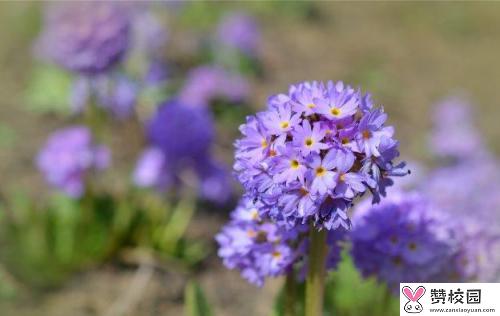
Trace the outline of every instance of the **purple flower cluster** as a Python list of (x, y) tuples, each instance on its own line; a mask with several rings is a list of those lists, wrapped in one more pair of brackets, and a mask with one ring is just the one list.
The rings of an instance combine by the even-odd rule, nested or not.
[(223, 17), (223, 18), (218, 27), (217, 34), (217, 39), (219, 43), (228, 48), (233, 49), (250, 56), (255, 56), (257, 52), (260, 39), (260, 34), (257, 23), (251, 16), (238, 12), (234, 12)]
[(456, 97), (449, 97), (436, 105), (434, 120), (434, 128), (432, 132), (431, 145), (431, 149), (440, 157), (456, 159), (457, 160), (471, 158), (479, 155), (483, 153), (484, 147), (481, 136), (478, 132), (473, 123), (471, 105), (462, 98)]
[(211, 157), (210, 150), (213, 142), (214, 134), (213, 122), (209, 112), (201, 108), (194, 108), (186, 106), (178, 101), (172, 100), (161, 105), (147, 125), (147, 136), (149, 145), (138, 162), (134, 175), (134, 181), (137, 185), (145, 187), (155, 187), (159, 189), (166, 189), (179, 182), (184, 171), (194, 171), (200, 181), (199, 187), (201, 196), (209, 199), (222, 202), (228, 198), (230, 193), (230, 180), (227, 173), (221, 165)]
[(416, 193), (404, 193), (391, 192), (390, 196), (377, 205), (371, 205), (368, 200), (358, 204), (355, 210), (353, 221), (353, 229), (350, 235), (352, 242), (352, 256), (357, 267), (365, 277), (375, 276), (381, 281), (387, 283), (390, 289), (398, 291), (400, 282), (430, 282), (463, 281), (466, 276), (462, 264), (463, 253), (460, 248), (461, 241), (460, 233), (444, 214), (437, 209), (421, 195)]
[(76, 126), (57, 131), (50, 136), (47, 142), (36, 158), (36, 163), (39, 169), (44, 175), (48, 183), (64, 192), (71, 197), (81, 197), (85, 190), (85, 178), (88, 173), (93, 170), (101, 170), (108, 167), (110, 159), (110, 154), (107, 148), (94, 144), (90, 131), (86, 127)]
[(133, 115), (139, 92), (139, 87), (137, 83), (125, 75), (108, 75), (96, 76), (91, 78), (87, 77), (81, 77), (74, 81), (71, 93), (70, 103), (74, 112), (81, 113), (94, 99), (96, 102), (96, 106), (100, 107), (106, 110), (116, 118), (121, 119), (125, 119)]
[(288, 94), (280, 94), (270, 98), (268, 102), (268, 109), (248, 118), (246, 123), (239, 128), (244, 137), (236, 142), (236, 161), (234, 167), (239, 180), (244, 186), (249, 195), (263, 205), (260, 209), (262, 215), (269, 216), (280, 224), (290, 227), (312, 220), (318, 228), (335, 229), (341, 226), (349, 228), (350, 222), (346, 212), (353, 199), (370, 190), (376, 203), (385, 193), (385, 187), (392, 185), (391, 176), (398, 176), (406, 174), (403, 163), (395, 165), (393, 160), (399, 155), (397, 142), (393, 137), (395, 128), (385, 125), (387, 116), (382, 109), (374, 107), (370, 95), (362, 95), (360, 91), (342, 83), (329, 82), (325, 84), (320, 82), (306, 82), (291, 86)]
[(53, 4), (48, 7), (45, 19), (45, 28), (39, 42), (41, 53), (67, 69), (85, 75), (93, 75), (105, 72), (122, 59), (129, 45), (130, 29), (129, 13), (126, 6), (117, 2), (89, 2), (84, 1), (80, 2), (69, 2)]
[(181, 102), (189, 106), (199, 107), (200, 106), (207, 106), (216, 99), (221, 99), (236, 103), (245, 100), (249, 94), (249, 87), (245, 78), (237, 74), (226, 71), (224, 68), (217, 66), (201, 66), (190, 71), (187, 79), (183, 87), (179, 93), (178, 97)]
[[(247, 198), (243, 198), (239, 206), (232, 212), (231, 220), (216, 237), (219, 247), (219, 256), (223, 258), (224, 265), (230, 269), (237, 269), (247, 281), (258, 286), (262, 286), (266, 278), (284, 275), (291, 272), (295, 267), (302, 270), (307, 269), (307, 261), (308, 241), (307, 237), (308, 229), (307, 225), (300, 225), (291, 230), (287, 230), (277, 225), (267, 218), (260, 215), (259, 206)], [(342, 231), (330, 231), (328, 237), (329, 249), (327, 259), (327, 269), (334, 269), (340, 259), (341, 241), (345, 235)]]

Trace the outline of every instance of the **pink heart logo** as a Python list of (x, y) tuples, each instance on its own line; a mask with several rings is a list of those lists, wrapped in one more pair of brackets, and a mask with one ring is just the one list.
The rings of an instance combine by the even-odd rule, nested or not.
[(423, 286), (419, 286), (414, 292), (409, 286), (405, 286), (402, 290), (403, 294), (411, 301), (413, 302), (417, 302), (425, 293), (426, 290), (425, 289)]

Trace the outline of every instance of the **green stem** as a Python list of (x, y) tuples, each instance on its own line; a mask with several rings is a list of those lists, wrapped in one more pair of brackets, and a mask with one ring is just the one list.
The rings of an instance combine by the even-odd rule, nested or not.
[(288, 274), (285, 281), (285, 285), (284, 312), (284, 316), (295, 316), (296, 314), (295, 308), (296, 300), (296, 286), (295, 273), (292, 269)]
[(327, 249), (326, 238), (327, 235), (325, 230), (318, 231), (317, 229), (311, 226), (310, 231), (310, 248), (308, 270), (306, 282), (305, 312), (305, 316), (321, 316), (323, 313), (324, 283), (326, 274), (325, 269), (325, 261)]

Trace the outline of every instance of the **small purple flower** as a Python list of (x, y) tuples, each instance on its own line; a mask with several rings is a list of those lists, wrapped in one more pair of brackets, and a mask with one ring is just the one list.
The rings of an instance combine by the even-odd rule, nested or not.
[(45, 145), (39, 153), (36, 159), (37, 166), (44, 175), (48, 183), (72, 197), (76, 198), (80, 197), (84, 194), (86, 177), (88, 173), (94, 170), (102, 170), (108, 167), (110, 160), (110, 155), (109, 151), (106, 147), (94, 144), (92, 138), (90, 131), (85, 127), (81, 126), (76, 126), (60, 130), (52, 134)]
[(315, 99), (318, 107), (316, 112), (331, 120), (336, 121), (350, 117), (355, 114), (359, 106), (359, 98), (353, 92), (352, 88), (348, 87), (344, 88), (343, 82), (338, 82), (336, 85), (330, 84), (325, 97)]
[(321, 142), (326, 135), (326, 131), (322, 129), (320, 123), (314, 123), (312, 127), (310, 122), (308, 120), (304, 120), (302, 125), (296, 125), (294, 131), (295, 131), (293, 135), (294, 139), (294, 146), (300, 149), (303, 155), (306, 156), (312, 152), (318, 153), (322, 150), (326, 150), (329, 146)]
[(260, 33), (256, 21), (250, 16), (243, 13), (234, 12), (225, 16), (224, 16), (218, 27), (217, 36), (219, 43), (228, 48), (237, 50), (252, 57), (256, 55), (258, 49), (260, 38)]
[(96, 75), (107, 71), (117, 64), (124, 56), (129, 45), (130, 29), (130, 17), (126, 6), (117, 2), (70, 2), (50, 4), (46, 13), (44, 30), (40, 37), (38, 44), (41, 53), (67, 69), (85, 75)]
[(311, 82), (312, 83), (307, 82), (296, 85), (292, 85), (289, 92), (293, 97), (294, 110), (298, 113), (309, 115), (315, 114), (318, 106), (316, 102), (326, 97), (326, 89), (323, 83), (315, 81)]
[(269, 98), (266, 110), (248, 118), (246, 123), (239, 128), (244, 137), (236, 141), (236, 151), (234, 169), (249, 196), (262, 204), (261, 211), (279, 224), (291, 228), (298, 224), (314, 223), (318, 228), (335, 229), (341, 227), (349, 227), (350, 223), (347, 212), (354, 199), (369, 191), (373, 194), (373, 202), (377, 202), (386, 193), (385, 189), (393, 183), (391, 177), (407, 175), (404, 163), (395, 164), (394, 160), (399, 156), (398, 143), (393, 137), (394, 127), (385, 125), (387, 116), (382, 109), (374, 108), (370, 97), (340, 82), (305, 82), (290, 86), (288, 94), (277, 94)]
[(201, 66), (190, 71), (187, 79), (179, 94), (178, 99), (183, 103), (189, 106), (198, 107), (206, 107), (212, 102), (218, 99), (222, 99), (231, 102), (236, 103), (244, 101), (249, 96), (249, 86), (246, 79), (237, 74), (229, 72), (218, 66)]
[(290, 106), (284, 106), (276, 109), (275, 111), (271, 110), (267, 112), (263, 113), (259, 117), (263, 125), (268, 131), (274, 135), (280, 135), (289, 132), (292, 128), (292, 127), (297, 125), (297, 123), (300, 119), (300, 114), (292, 115), (292, 111)]
[(330, 150), (323, 159), (317, 154), (311, 155), (309, 159), (308, 165), (311, 169), (310, 176), (313, 180), (311, 186), (311, 190), (312, 194), (317, 193), (324, 195), (328, 192), (330, 188), (336, 187), (336, 179), (337, 173), (332, 170), (336, 167), (337, 159), (335, 150)]

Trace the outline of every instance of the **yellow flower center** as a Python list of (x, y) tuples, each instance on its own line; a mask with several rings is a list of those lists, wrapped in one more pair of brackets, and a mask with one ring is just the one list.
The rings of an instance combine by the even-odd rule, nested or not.
[(262, 140), (261, 144), (262, 148), (266, 148), (268, 145), (267, 141), (265, 139), (263, 140)]
[(316, 172), (316, 176), (323, 176), (326, 172), (326, 170), (322, 167), (321, 166), (317, 168), (316, 167), (315, 174)]
[(275, 251), (272, 253), (272, 257), (275, 259), (279, 259), (282, 255), (279, 251)]
[(251, 211), (251, 219), (253, 220), (257, 220), (259, 219), (259, 215), (257, 210), (255, 209)]
[(310, 109), (314, 108), (317, 106), (315, 104), (311, 103), (310, 103), (306, 106)]
[(341, 142), (344, 146), (345, 145), (349, 143), (349, 138), (345, 137), (343, 138), (342, 138)]
[(341, 175), (340, 173), (339, 180), (343, 182), (344, 182), (346, 178), (346, 175), (342, 173)]
[(300, 164), (299, 163), (297, 160), (293, 159), (294, 160), (291, 160), (290, 164), (292, 169), (296, 169), (299, 168)]
[(313, 142), (313, 139), (311, 138), (307, 138), (305, 141), (305, 145), (309, 147), (312, 146)]
[(284, 121), (280, 123), (280, 127), (283, 129), (284, 129), (288, 128), (290, 124), (289, 123), (288, 121)]
[(367, 130), (364, 130), (362, 133), (362, 137), (365, 139), (367, 139), (371, 137), (371, 132)]
[(341, 114), (341, 110), (339, 108), (333, 107), (330, 111), (333, 116), (339, 116)]

